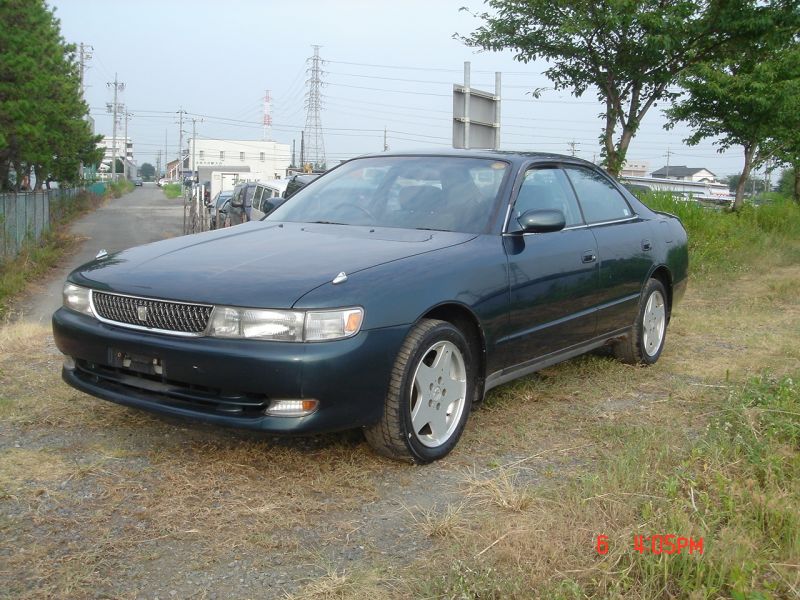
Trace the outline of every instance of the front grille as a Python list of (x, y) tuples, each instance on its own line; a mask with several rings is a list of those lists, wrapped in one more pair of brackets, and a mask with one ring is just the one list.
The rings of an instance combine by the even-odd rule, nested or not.
[(93, 291), (92, 296), (94, 307), (100, 317), (109, 321), (123, 325), (131, 325), (151, 328), (178, 333), (199, 334), (205, 331), (213, 308), (212, 306), (150, 299), (131, 296), (126, 296)]

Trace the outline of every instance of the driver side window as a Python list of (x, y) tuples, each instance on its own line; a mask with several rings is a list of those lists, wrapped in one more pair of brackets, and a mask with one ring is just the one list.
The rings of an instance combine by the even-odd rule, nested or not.
[(543, 210), (554, 209), (559, 210), (564, 214), (567, 227), (584, 224), (578, 205), (565, 174), (559, 167), (543, 167), (531, 169), (525, 173), (524, 179), (517, 195), (512, 214), (512, 220), (511, 229), (516, 224), (516, 220), (525, 212), (531, 210)]

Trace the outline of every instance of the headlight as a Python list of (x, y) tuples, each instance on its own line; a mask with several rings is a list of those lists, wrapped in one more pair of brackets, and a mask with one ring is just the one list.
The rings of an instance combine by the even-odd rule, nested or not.
[(232, 338), (246, 338), (263, 339), (279, 341), (302, 341), (303, 337), (304, 316), (303, 312), (252, 309), (217, 306), (213, 312), (209, 329), (209, 335), (217, 337)]
[(213, 311), (208, 331), (209, 336), (225, 338), (254, 339), (295, 342), (332, 340), (350, 337), (359, 332), (363, 319), (363, 308), (350, 308), (327, 311), (290, 311), (270, 310), (217, 306)]
[(90, 290), (86, 288), (67, 282), (63, 288), (63, 306), (77, 312), (89, 315), (94, 316), (91, 306), (90, 297)]

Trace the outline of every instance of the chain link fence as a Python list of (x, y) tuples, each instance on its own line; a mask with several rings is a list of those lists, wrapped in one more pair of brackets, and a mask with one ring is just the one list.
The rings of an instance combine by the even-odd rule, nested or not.
[(97, 183), (87, 187), (55, 189), (14, 193), (0, 194), (0, 261), (10, 260), (18, 255), (26, 243), (38, 243), (45, 234), (61, 221), (78, 200), (78, 196), (83, 192), (101, 195), (105, 192), (105, 184)]

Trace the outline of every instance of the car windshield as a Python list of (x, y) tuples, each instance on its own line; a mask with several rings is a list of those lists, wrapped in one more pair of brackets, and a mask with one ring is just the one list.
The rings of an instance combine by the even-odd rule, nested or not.
[(222, 206), (232, 195), (233, 194), (232, 190), (227, 192), (221, 192), (218, 196), (216, 202), (216, 207), (218, 208)]
[(269, 221), (334, 223), (338, 224), (437, 230), (476, 233), (485, 230), (496, 207), (499, 189), (509, 169), (507, 162), (489, 159), (435, 156), (411, 156), (407, 157), (373, 157), (353, 160), (328, 173), (312, 186), (300, 190), (268, 217)]

